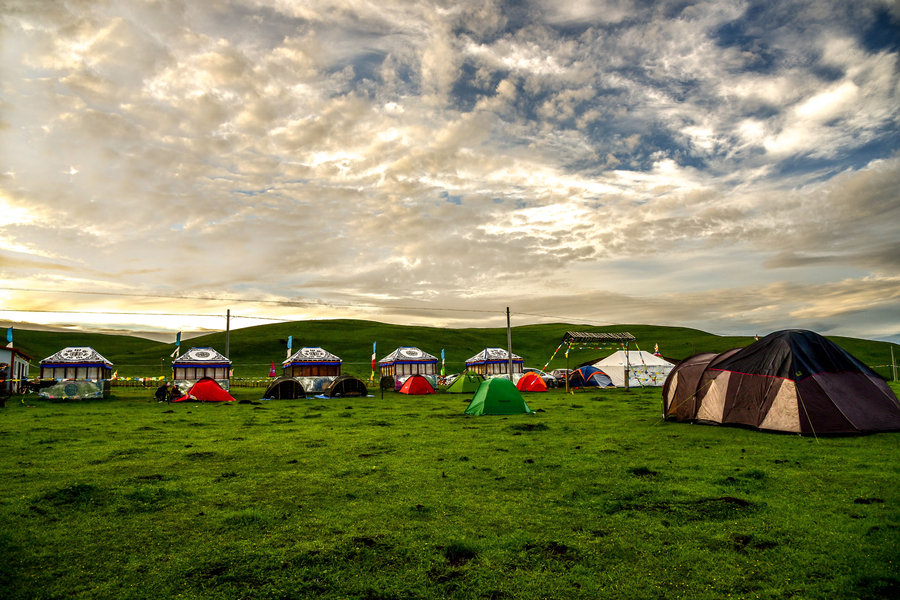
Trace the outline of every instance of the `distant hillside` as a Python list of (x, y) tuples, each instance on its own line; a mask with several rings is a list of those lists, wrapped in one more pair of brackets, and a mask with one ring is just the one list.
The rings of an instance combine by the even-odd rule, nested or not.
[[(306, 346), (321, 346), (344, 359), (344, 372), (368, 378), (371, 371), (372, 342), (377, 342), (377, 359), (381, 358), (400, 346), (416, 346), (440, 358), (441, 348), (445, 350), (447, 373), (461, 371), (465, 360), (485, 347), (506, 347), (506, 330), (502, 328), (480, 328), (454, 329), (395, 325), (359, 320), (317, 320), (263, 325), (235, 330), (230, 333), (230, 353), (237, 377), (266, 377), (272, 362), (280, 374), (280, 364), (286, 357), (286, 339), (293, 335), (293, 350)], [(719, 336), (695, 329), (649, 325), (627, 324), (602, 327), (562, 323), (514, 327), (512, 331), (513, 352), (524, 357), (526, 366), (543, 367), (559, 344), (566, 331), (611, 332), (628, 332), (636, 336), (639, 349), (652, 352), (656, 343), (664, 357), (679, 360), (697, 352), (718, 352), (750, 344), (754, 338)], [(15, 329), (15, 346), (32, 356), (32, 374), (37, 375), (39, 361), (66, 346), (91, 346), (114, 363), (120, 376), (147, 376), (170, 375), (173, 345), (131, 336)], [(830, 338), (885, 377), (890, 376), (890, 344), (885, 342), (840, 337)], [(182, 349), (210, 346), (224, 353), (226, 335), (222, 332), (197, 337), (182, 343)], [(573, 350), (567, 360), (570, 367), (592, 359), (602, 358), (616, 349), (615, 348)], [(549, 365), (549, 369), (566, 367), (566, 358), (561, 350)], [(894, 352), (900, 360), (900, 347)]]

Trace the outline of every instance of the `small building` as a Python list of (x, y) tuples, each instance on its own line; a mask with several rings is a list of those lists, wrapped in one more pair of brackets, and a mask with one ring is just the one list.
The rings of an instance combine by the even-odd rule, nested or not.
[[(465, 364), (467, 370), (483, 375), (487, 378), (493, 376), (509, 374), (509, 353), (506, 349), (495, 347), (489, 347), (466, 360)], [(512, 358), (512, 366), (513, 374), (523, 374), (524, 362), (523, 358), (513, 353)]]
[(211, 347), (196, 347), (190, 349), (175, 359), (172, 364), (174, 382), (181, 389), (187, 389), (202, 378), (207, 377), (215, 380), (224, 389), (228, 391), (232, 365), (232, 361)]
[(293, 377), (308, 377), (337, 376), (341, 375), (342, 359), (320, 347), (303, 347), (293, 354), (282, 363), (284, 376)]
[(436, 375), (438, 359), (416, 347), (399, 347), (379, 361), (380, 372), (382, 377), (389, 376), (398, 381), (412, 375)]
[(107, 380), (111, 378), (113, 363), (91, 347), (67, 347), (46, 358), (41, 361), (41, 379), (72, 380), (87, 380), (92, 381)]
[(29, 377), (30, 357), (18, 349), (11, 347), (0, 348), (0, 378), (6, 380), (3, 386), (9, 393), (18, 393), (24, 388), (23, 381)]
[(40, 396), (53, 399), (58, 398), (64, 399), (99, 398), (107, 396), (109, 392), (109, 380), (112, 376), (113, 363), (91, 347), (67, 347), (46, 358), (41, 361), (41, 379), (55, 379), (58, 383), (41, 389)]

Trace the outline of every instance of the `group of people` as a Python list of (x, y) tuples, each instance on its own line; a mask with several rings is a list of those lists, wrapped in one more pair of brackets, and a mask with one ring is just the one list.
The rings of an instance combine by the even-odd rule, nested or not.
[(158, 387), (155, 393), (155, 397), (158, 402), (171, 402), (183, 396), (182, 392), (179, 389), (176, 384), (166, 382)]

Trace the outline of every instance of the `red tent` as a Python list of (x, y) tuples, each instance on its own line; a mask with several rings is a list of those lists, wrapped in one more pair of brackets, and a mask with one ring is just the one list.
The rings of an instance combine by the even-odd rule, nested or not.
[(532, 372), (528, 372), (517, 382), (516, 386), (519, 391), (536, 392), (547, 392), (547, 386), (543, 379), (536, 373)]
[(400, 393), (412, 395), (419, 395), (434, 394), (435, 392), (434, 388), (426, 378), (420, 375), (412, 375), (403, 384), (399, 391)]
[(205, 377), (197, 381), (190, 389), (187, 394), (173, 401), (176, 402), (195, 400), (205, 402), (214, 402), (237, 401), (213, 379)]

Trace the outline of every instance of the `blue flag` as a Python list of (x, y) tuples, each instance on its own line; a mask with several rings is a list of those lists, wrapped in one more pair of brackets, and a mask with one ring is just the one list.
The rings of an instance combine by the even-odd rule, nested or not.
[(287, 346), (288, 350), (292, 349), (292, 336), (289, 336), (287, 342)]
[(176, 343), (175, 341), (176, 347), (180, 347), (181, 339), (181, 332), (178, 332), (176, 336)]
[(13, 341), (13, 327), (9, 327), (7, 331), (7, 340), (10, 345)]

